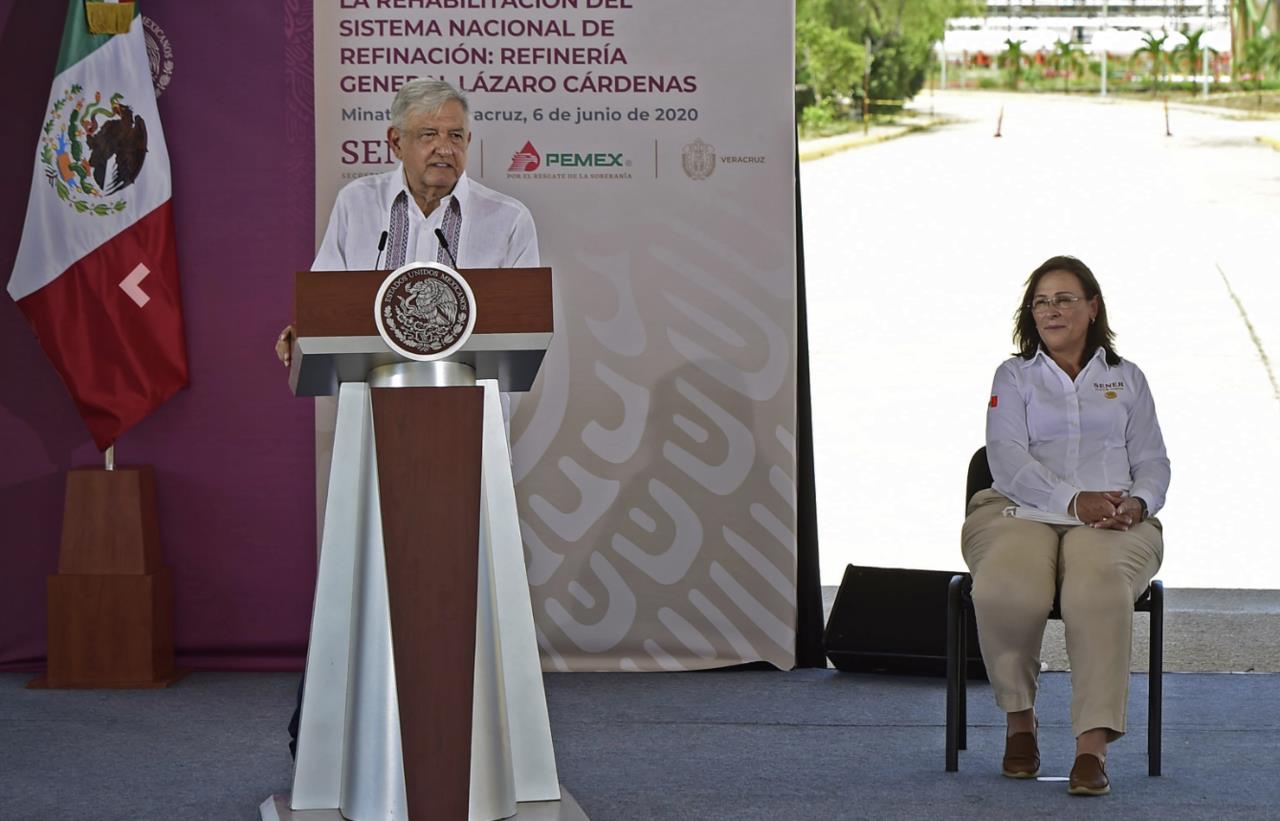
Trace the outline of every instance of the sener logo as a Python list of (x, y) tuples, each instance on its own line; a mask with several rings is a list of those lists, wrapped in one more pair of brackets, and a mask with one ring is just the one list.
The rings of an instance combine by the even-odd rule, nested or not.
[(596, 168), (621, 167), (625, 164), (622, 153), (595, 153), (589, 154), (567, 153), (553, 153), (547, 155), (547, 167), (557, 166), (567, 168)]
[(527, 142), (524, 146), (513, 155), (511, 164), (507, 172), (533, 172), (541, 166), (541, 157), (531, 142)]

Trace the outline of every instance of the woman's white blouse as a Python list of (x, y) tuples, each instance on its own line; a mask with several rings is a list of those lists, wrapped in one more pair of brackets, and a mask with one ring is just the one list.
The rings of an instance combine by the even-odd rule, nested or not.
[(1004, 362), (996, 371), (987, 416), (987, 456), (994, 480), (994, 489), (1021, 505), (1064, 515), (1076, 492), (1120, 490), (1145, 500), (1150, 516), (1163, 508), (1170, 478), (1170, 467), (1149, 387), (1142, 371), (1126, 359), (1111, 367), (1100, 347), (1073, 381), (1041, 348), (1030, 361), (1017, 356)]

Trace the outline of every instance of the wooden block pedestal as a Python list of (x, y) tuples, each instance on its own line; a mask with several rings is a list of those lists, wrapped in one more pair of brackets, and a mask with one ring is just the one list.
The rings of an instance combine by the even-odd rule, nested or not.
[(58, 573), (47, 578), (48, 674), (29, 683), (28, 688), (151, 688), (168, 686), (185, 673), (174, 668), (172, 621), (173, 592), (170, 569), (160, 565), (160, 547), (155, 511), (155, 477), (150, 465), (109, 471), (99, 468), (75, 468), (68, 475)]

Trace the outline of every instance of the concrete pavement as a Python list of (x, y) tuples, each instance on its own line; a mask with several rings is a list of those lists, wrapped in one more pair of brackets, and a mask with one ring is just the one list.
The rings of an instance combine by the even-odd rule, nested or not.
[[(837, 584), (845, 563), (944, 569), (957, 567), (965, 466), (983, 438), (984, 417), (993, 369), (1012, 351), (1011, 318), (1028, 272), (1053, 253), (1074, 253), (1093, 267), (1103, 286), (1121, 354), (1140, 364), (1151, 383), (1173, 466), (1173, 482), (1164, 512), (1166, 552), (1160, 576), (1173, 588), (1280, 589), (1280, 553), (1268, 519), (1280, 475), (1280, 398), (1273, 360), (1280, 355), (1280, 155), (1258, 139), (1280, 140), (1280, 120), (1233, 120), (1197, 110), (1171, 111), (1172, 137), (1166, 137), (1162, 107), (1155, 103), (1041, 95), (939, 92), (933, 102), (936, 113), (962, 122), (802, 164), (819, 520), (824, 583)], [(1001, 105), (1005, 108), (1001, 139), (991, 137)]]

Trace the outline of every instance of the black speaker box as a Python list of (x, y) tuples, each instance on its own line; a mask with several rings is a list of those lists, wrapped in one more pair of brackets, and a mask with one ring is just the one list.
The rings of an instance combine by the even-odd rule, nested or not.
[[(838, 670), (853, 672), (880, 672), (920, 675), (946, 676), (946, 636), (948, 585), (955, 572), (849, 566), (846, 570), (824, 632), (824, 647), (826, 655)], [(972, 678), (985, 678), (986, 674), (980, 653), (974, 618), (968, 620), (968, 646), (967, 675)]]

